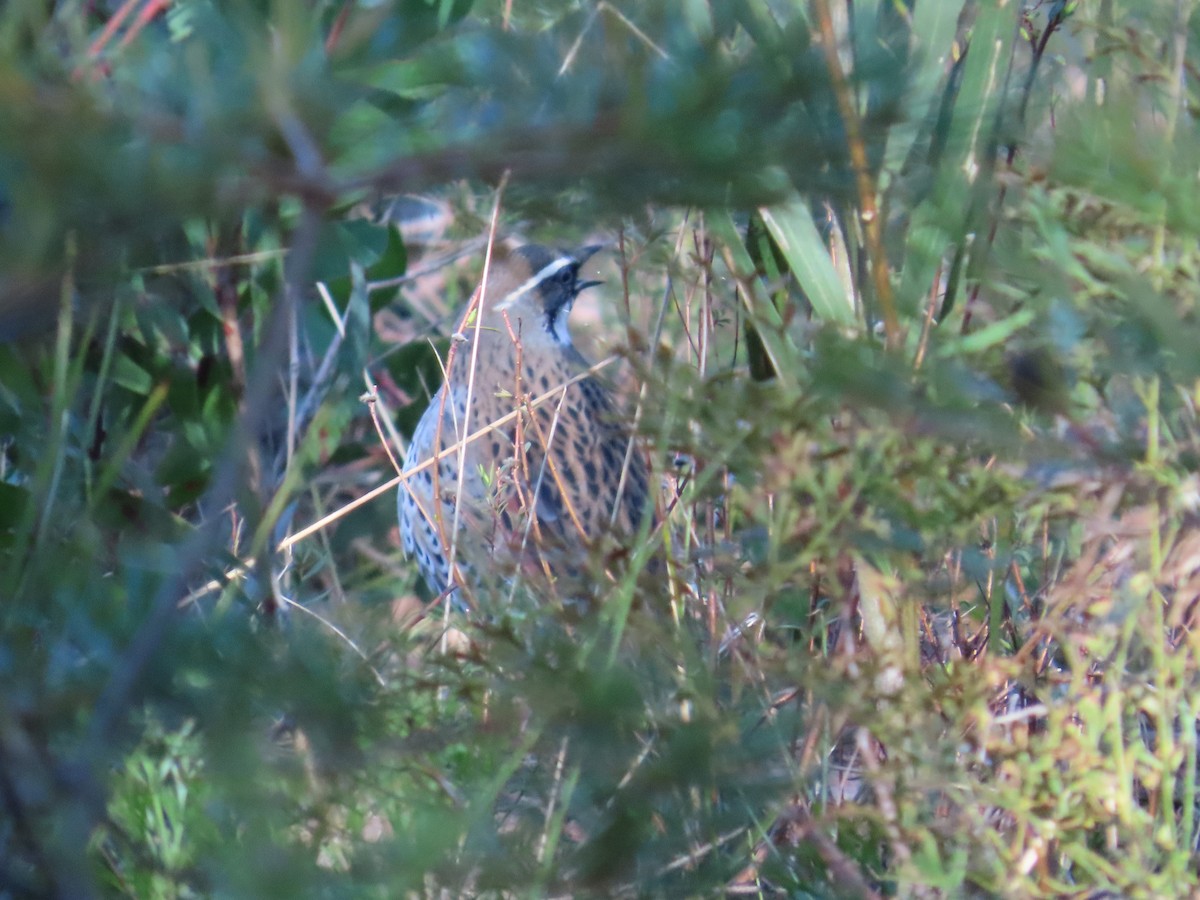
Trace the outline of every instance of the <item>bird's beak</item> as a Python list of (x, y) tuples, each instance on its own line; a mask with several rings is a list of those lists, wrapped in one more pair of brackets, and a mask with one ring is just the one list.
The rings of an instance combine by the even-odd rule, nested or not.
[(582, 247), (573, 254), (575, 258), (581, 265), (598, 252), (605, 249), (606, 245), (600, 244)]
[[(580, 248), (573, 254), (580, 267), (589, 259), (598, 252), (605, 249), (606, 245), (600, 244), (595, 245), (590, 245)], [(603, 284), (603, 281), (593, 280), (588, 281), (578, 281), (576, 284), (576, 294), (588, 288), (597, 286)]]

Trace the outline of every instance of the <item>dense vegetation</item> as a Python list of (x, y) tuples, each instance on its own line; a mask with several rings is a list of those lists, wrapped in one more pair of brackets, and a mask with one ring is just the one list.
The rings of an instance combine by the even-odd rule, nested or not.
[[(641, 4), (477, 0), (10, 0), (0, 13), (0, 897), (769, 895), (818, 896), (1173, 896), (1200, 890), (1197, 750), (1200, 463), (1199, 20), (1189, 0), (855, 0), (696, 0)], [(510, 580), (480, 586), (469, 611), (431, 605), (396, 537), (394, 463), (436, 384), (455, 318), (477, 283), (486, 243), (507, 237), (564, 245), (605, 240), (607, 283), (575, 318), (596, 360), (609, 354), (662, 487), (658, 523), (637, 547), (596, 547), (594, 606)]]

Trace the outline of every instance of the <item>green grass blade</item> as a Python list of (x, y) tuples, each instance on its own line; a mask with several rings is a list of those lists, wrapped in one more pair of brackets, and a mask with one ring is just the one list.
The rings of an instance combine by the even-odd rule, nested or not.
[(853, 325), (856, 319), (853, 297), (849, 296), (838, 275), (832, 258), (817, 228), (808, 205), (799, 198), (782, 205), (759, 210), (763, 220), (787, 261), (790, 268), (819, 318), (840, 325)]

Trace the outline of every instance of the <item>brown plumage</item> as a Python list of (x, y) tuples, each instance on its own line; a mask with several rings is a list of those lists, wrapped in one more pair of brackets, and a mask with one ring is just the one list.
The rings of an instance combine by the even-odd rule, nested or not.
[(400, 487), (399, 518), (405, 552), (416, 560), (427, 584), (438, 594), (454, 584), (448, 557), (451, 544), (462, 577), (470, 583), (480, 566), (530, 565), (557, 576), (573, 571), (593, 540), (609, 530), (628, 537), (635, 534), (646, 509), (649, 479), (645, 460), (617, 420), (614, 400), (603, 382), (589, 375), (531, 411), (530, 402), (583, 373), (589, 365), (572, 344), (566, 321), (579, 292), (595, 283), (579, 280), (580, 267), (597, 247), (567, 254), (528, 244), (512, 252), (496, 247), (482, 294), (460, 322), (446, 384), (438, 390), (418, 424), (404, 464), (406, 474), (452, 445), (507, 416), (511, 417), (413, 475)]

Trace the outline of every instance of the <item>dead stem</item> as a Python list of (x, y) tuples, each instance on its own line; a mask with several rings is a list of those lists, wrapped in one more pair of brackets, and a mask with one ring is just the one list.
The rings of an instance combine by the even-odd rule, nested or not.
[[(473, 311), (475, 317), (474, 329), (462, 426), (461, 430), (466, 433), (469, 429), (475, 385), (482, 322), (491, 264), (502, 196), (509, 177), (507, 170), (501, 178), (496, 191), (489, 228), (489, 232), (480, 287), (473, 298), (466, 314), (468, 322)], [(460, 442), (454, 500), (451, 541), (446, 542), (437, 486), (437, 472), (439, 467), (434, 467), (434, 499), (438, 518), (439, 538), (443, 547), (448, 548), (447, 560), (451, 581), (457, 580), (462, 586), (463, 580), (455, 577), (457, 549), (462, 506), (462, 496), (465, 474), (467, 444)], [(443, 389), (437, 429), (433, 446), (437, 447), (441, 445), (444, 408), (449, 391), (449, 372)]]

